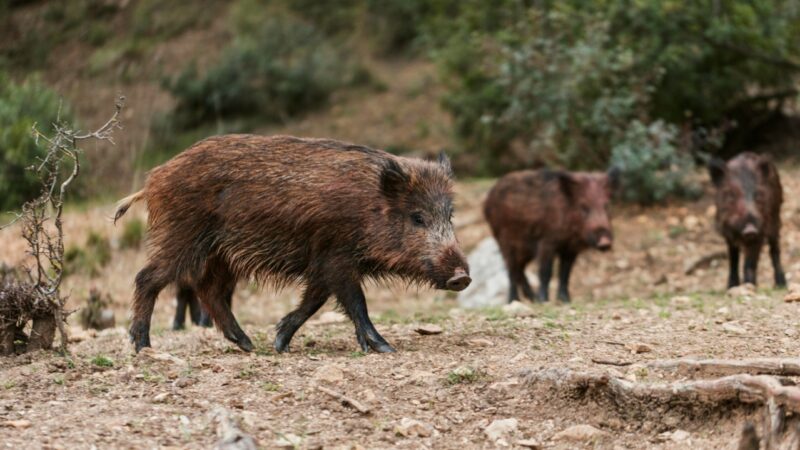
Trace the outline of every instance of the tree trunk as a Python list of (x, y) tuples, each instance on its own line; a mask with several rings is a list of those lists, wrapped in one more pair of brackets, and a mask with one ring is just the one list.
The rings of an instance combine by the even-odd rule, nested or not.
[(29, 351), (44, 349), (48, 350), (52, 348), (53, 341), (55, 336), (56, 322), (54, 315), (50, 314), (36, 317), (33, 320), (33, 324), (27, 349)]

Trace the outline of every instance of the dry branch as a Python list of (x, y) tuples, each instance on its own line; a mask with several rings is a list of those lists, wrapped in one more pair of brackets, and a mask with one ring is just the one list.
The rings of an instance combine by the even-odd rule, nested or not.
[(317, 386), (318, 390), (340, 401), (353, 407), (359, 412), (363, 414), (370, 414), (370, 409), (358, 401), (328, 388), (321, 386)]
[(723, 260), (727, 257), (727, 253), (724, 251), (720, 251), (705, 255), (695, 261), (688, 266), (685, 270), (685, 275), (691, 275), (699, 269), (703, 268), (707, 268), (713, 261), (718, 260)]
[[(64, 258), (63, 209), (66, 195), (70, 185), (80, 173), (80, 149), (76, 144), (85, 139), (105, 140), (113, 143), (112, 132), (120, 127), (119, 117), (125, 97), (119, 97), (114, 113), (108, 121), (95, 131), (82, 134), (57, 120), (53, 125), (54, 133), (51, 137), (43, 134), (33, 125), (32, 131), (37, 144), (44, 142), (46, 149), (45, 156), (32, 167), (41, 182), (40, 195), (24, 204), (21, 211), (11, 223), (0, 227), (4, 228), (16, 223), (20, 224), (23, 238), (28, 244), (28, 253), (33, 262), (32, 267), (26, 267), (27, 280), (9, 282), (5, 276), (0, 282), (0, 354), (9, 354), (15, 351), (15, 342), (21, 333), (27, 340), (26, 351), (51, 348), (55, 335), (55, 329), (59, 330), (62, 352), (66, 350), (68, 339), (64, 325), (66, 317), (64, 310), (65, 299), (60, 295), (60, 286), (63, 279)], [(29, 320), (33, 320), (30, 338), (26, 337), (21, 331)]]

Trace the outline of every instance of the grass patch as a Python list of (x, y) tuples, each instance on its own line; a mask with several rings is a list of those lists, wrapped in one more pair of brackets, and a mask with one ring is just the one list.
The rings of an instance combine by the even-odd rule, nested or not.
[(446, 385), (451, 386), (462, 384), (470, 384), (482, 380), (486, 375), (482, 372), (474, 368), (466, 366), (461, 366), (448, 373), (444, 381)]
[(268, 392), (276, 392), (280, 390), (282, 386), (276, 383), (268, 382), (263, 382), (261, 386), (263, 390), (267, 391)]
[(94, 365), (100, 367), (113, 367), (115, 362), (111, 359), (103, 355), (96, 355), (90, 362)]

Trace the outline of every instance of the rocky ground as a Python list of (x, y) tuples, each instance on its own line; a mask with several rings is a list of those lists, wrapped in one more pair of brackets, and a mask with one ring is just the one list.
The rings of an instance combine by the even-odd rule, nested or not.
[[(66, 280), (70, 308), (80, 308), (91, 286), (111, 294), (118, 327), (90, 333), (78, 328), (77, 313), (69, 319), (73, 342), (68, 357), (41, 351), (0, 360), (0, 444), (10, 448), (208, 448), (220, 439), (220, 413), (261, 448), (726, 448), (735, 449), (745, 420), (761, 426), (762, 410), (743, 401), (619, 404), (589, 389), (560, 389), (557, 383), (544, 383), (536, 375), (547, 369), (569, 369), (653, 385), (690, 380), (700, 376), (656, 368), (653, 362), (678, 358), (721, 358), (790, 357), (800, 354), (798, 303), (784, 303), (785, 291), (771, 290), (771, 267), (763, 255), (759, 288), (725, 292), (726, 262), (713, 255), (724, 249), (714, 232), (709, 197), (698, 202), (651, 209), (620, 207), (615, 210), (616, 249), (610, 254), (588, 253), (580, 258), (573, 277), (573, 303), (461, 309), (454, 295), (398, 285), (368, 287), (369, 310), (380, 332), (397, 348), (398, 354), (380, 355), (358, 353), (351, 324), (328, 307), (298, 332), (288, 354), (275, 354), (271, 348), (274, 324), (299, 300), (296, 288), (279, 291), (242, 284), (234, 300), (235, 312), (258, 349), (245, 355), (215, 331), (191, 327), (183, 332), (168, 329), (174, 312), (173, 292), (163, 293), (154, 316), (153, 350), (135, 356), (125, 334), (133, 276), (144, 260), (144, 250), (114, 250), (112, 259), (96, 276), (76, 275)], [(797, 168), (782, 168), (788, 198), (784, 208), (784, 261), (790, 281), (800, 282), (800, 186)], [(478, 206), (491, 182), (472, 182), (459, 185), (456, 225), (464, 248), (471, 249), (489, 235)], [(80, 244), (92, 229), (116, 242), (121, 232), (105, 220), (114, 208), (109, 203), (69, 212), (67, 235)], [(23, 249), (11, 229), (0, 233), (0, 260), (17, 264)]]

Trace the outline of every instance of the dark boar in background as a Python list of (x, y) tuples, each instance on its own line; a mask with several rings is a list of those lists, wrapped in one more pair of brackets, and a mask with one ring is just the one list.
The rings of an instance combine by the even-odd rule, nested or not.
[[(201, 306), (193, 289), (189, 286), (179, 286), (176, 295), (176, 310), (173, 322), (173, 330), (180, 330), (185, 327), (186, 313), (188, 308), (190, 315), (190, 320), (193, 324), (205, 327), (211, 327), (211, 321), (210, 317)], [(233, 291), (229, 297), (228, 295), (227, 302), (231, 304)]]
[(785, 287), (786, 281), (780, 259), (780, 234), (781, 222), (780, 211), (783, 200), (782, 188), (777, 168), (768, 157), (746, 151), (727, 162), (714, 158), (709, 163), (709, 170), (712, 181), (716, 189), (715, 199), (716, 207), (716, 229), (726, 240), (729, 256), (729, 269), (728, 288), (740, 285), (739, 267), (740, 251), (744, 249), (744, 282), (755, 284), (759, 258), (764, 242), (768, 243), (774, 271), (775, 284), (779, 287)]
[(223, 335), (247, 352), (254, 347), (233, 316), (228, 299), (239, 279), (250, 277), (282, 286), (296, 281), (306, 286), (300, 305), (279, 322), (274, 346), (279, 353), (285, 351), (297, 329), (333, 295), (354, 324), (357, 339), (362, 351), (394, 352), (370, 321), (361, 284), (366, 278), (379, 279), (396, 276), (409, 281), (427, 283), (438, 289), (463, 290), (470, 282), (467, 263), (458, 245), (451, 221), (453, 212), (451, 170), (446, 158), (433, 162), (397, 157), (379, 150), (331, 140), (282, 136), (226, 135), (202, 140), (150, 173), (144, 189), (121, 201), (116, 215), (117, 219), (138, 199), (147, 201), (149, 263), (137, 274), (130, 334), (137, 350), (150, 346), (149, 331), (152, 312), (159, 292), (170, 283), (191, 287)]
[[(609, 207), (611, 197), (620, 176), (615, 168), (607, 173), (576, 173), (546, 170), (514, 172), (502, 177), (490, 191), (484, 206), (484, 212), (506, 263), (510, 281), (509, 301), (519, 300), (519, 288), (524, 296), (532, 300), (547, 301), (555, 256), (559, 258), (559, 279), (558, 298), (564, 302), (570, 302), (569, 279), (573, 265), (579, 253), (589, 248), (596, 248), (603, 251), (611, 250), (613, 237)], [(540, 284), (538, 294), (533, 292), (524, 273), (525, 266), (534, 258), (538, 260)]]

